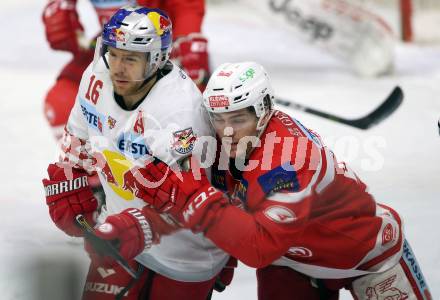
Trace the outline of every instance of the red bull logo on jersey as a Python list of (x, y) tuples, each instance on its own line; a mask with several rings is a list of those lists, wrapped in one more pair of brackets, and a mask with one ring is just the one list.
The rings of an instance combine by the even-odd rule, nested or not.
[(107, 182), (112, 183), (116, 185), (117, 185), (117, 182), (109, 165), (107, 162), (106, 160), (104, 166), (101, 170), (105, 177)]
[(113, 191), (117, 195), (122, 199), (126, 201), (131, 201), (135, 199), (135, 197), (132, 192), (124, 189), (124, 174), (134, 166), (132, 161), (126, 158), (127, 156), (115, 151), (106, 149), (101, 152), (93, 156), (98, 160), (97, 164), (98, 164), (97, 170), (103, 175), (109, 186)]
[(180, 154), (188, 154), (193, 150), (196, 140), (196, 136), (193, 131), (192, 127), (190, 127), (183, 130), (173, 132), (173, 142), (171, 148)]
[(208, 99), (210, 108), (217, 108), (226, 107), (230, 105), (229, 99), (227, 96), (223, 95), (220, 95), (216, 96), (210, 96)]
[(118, 185), (114, 175), (111, 168), (108, 163), (105, 157), (102, 153), (98, 152), (94, 152), (96, 153), (93, 153), (93, 157), (96, 163), (96, 167), (95, 167), (97, 171), (101, 172), (107, 182), (117, 185)]

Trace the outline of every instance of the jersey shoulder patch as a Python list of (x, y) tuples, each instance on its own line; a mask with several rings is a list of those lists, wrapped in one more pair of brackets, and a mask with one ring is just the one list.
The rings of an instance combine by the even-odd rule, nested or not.
[(292, 192), (299, 191), (300, 187), (296, 172), (290, 164), (283, 164), (273, 169), (258, 177), (258, 181), (261, 187), (265, 194), (280, 192)]

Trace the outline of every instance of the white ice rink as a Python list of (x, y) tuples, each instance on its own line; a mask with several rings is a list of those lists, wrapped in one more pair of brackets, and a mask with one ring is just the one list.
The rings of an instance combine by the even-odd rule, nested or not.
[[(440, 115), (440, 46), (424, 46), (397, 44), (396, 51), (395, 74), (377, 79), (363, 79), (353, 76), (348, 67), (323, 53), (296, 40), (285, 29), (273, 27), (258, 19), (246, 8), (236, 8), (229, 5), (227, 13), (224, 6), (209, 6), (203, 29), (209, 38), (212, 67), (227, 61), (256, 60), (267, 68), (278, 96), (293, 100), (346, 117), (357, 117), (365, 114), (377, 106), (395, 85), (401, 85), (406, 95), (402, 105), (393, 115), (377, 126), (367, 131), (362, 131), (293, 110), (288, 112), (322, 135), (339, 157), (343, 157), (368, 185), (378, 201), (389, 205), (398, 211), (404, 219), (407, 238), (416, 254), (435, 300), (440, 299), (440, 231), (436, 222), (440, 220), (440, 138), (436, 123)], [(52, 258), (65, 254), (77, 261), (79, 268), (84, 269), (88, 260), (81, 247), (67, 242), (68, 238), (55, 227), (50, 220), (45, 202), (41, 180), (45, 175), (47, 165), (56, 158), (55, 143), (42, 113), (43, 101), (46, 92), (53, 83), (60, 69), (69, 58), (68, 54), (51, 51), (45, 40), (40, 14), (46, 0), (1, 0), (0, 27), (3, 31), (0, 52), (0, 126), (2, 134), (0, 152), (0, 300), (34, 300), (32, 284), (37, 274), (29, 272), (35, 257)], [(256, 299), (254, 271), (241, 265), (231, 286), (223, 293), (214, 295), (213, 299)], [(86, 0), (79, 0), (82, 18), (91, 35), (95, 33), (96, 19)], [(345, 292), (341, 299), (352, 299)]]

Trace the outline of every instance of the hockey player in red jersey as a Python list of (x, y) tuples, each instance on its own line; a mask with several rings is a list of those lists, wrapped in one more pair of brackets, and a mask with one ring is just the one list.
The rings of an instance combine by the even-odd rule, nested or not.
[[(82, 73), (92, 60), (94, 51), (94, 45), (84, 37), (84, 29), (80, 21), (76, 6), (78, 0), (50, 0), (44, 9), (42, 17), (45, 28), (46, 37), (51, 49), (71, 52), (73, 56), (71, 60), (62, 70), (58, 76), (55, 83), (48, 92), (45, 99), (44, 112), (56, 138), (60, 138), (63, 132), (63, 128), (66, 123), (77, 93)], [(209, 76), (209, 71), (207, 45), (207, 40), (201, 33), (201, 28), (205, 7), (204, 0), (140, 0), (136, 1), (130, 0), (90, 0), (95, 10), (101, 25), (107, 22), (116, 10), (124, 5), (136, 3), (143, 6), (161, 8), (169, 13), (173, 23), (174, 31), (174, 43), (172, 57), (187, 73), (196, 83), (200, 89), (203, 89)]]
[[(285, 113), (273, 109), (273, 91), (264, 68), (253, 62), (233, 64), (223, 64), (215, 70), (204, 93), (204, 105), (209, 112), (212, 124), (217, 134), (218, 149), (210, 183), (202, 170), (197, 167), (197, 161), (207, 161), (193, 155), (191, 172), (174, 172), (165, 164), (160, 162), (148, 169), (141, 168), (127, 174), (125, 186), (152, 205), (160, 212), (169, 214), (183, 226), (197, 232), (202, 232), (219, 247), (246, 264), (257, 269), (259, 299), (267, 300), (272, 299), (338, 299), (339, 289), (348, 288), (355, 299), (431, 299), (427, 284), (413, 253), (404, 236), (401, 219), (397, 212), (385, 205), (377, 203), (358, 176), (344, 163), (337, 160), (333, 152), (324, 145), (319, 136)], [(151, 188), (151, 183), (163, 181), (159, 188)]]

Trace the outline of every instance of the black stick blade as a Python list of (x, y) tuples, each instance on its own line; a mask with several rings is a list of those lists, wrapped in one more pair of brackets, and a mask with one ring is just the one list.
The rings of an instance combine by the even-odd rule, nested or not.
[(302, 111), (325, 118), (330, 120), (357, 128), (362, 130), (368, 129), (382, 121), (390, 115), (399, 107), (403, 100), (404, 96), (402, 89), (397, 85), (390, 94), (379, 107), (367, 115), (363, 117), (356, 119), (348, 119), (329, 113), (320, 110), (305, 106), (301, 104), (289, 101), (282, 99), (275, 99), (275, 103), (279, 104), (286, 107), (290, 107), (294, 109)]
[(380, 106), (366, 116), (359, 119), (352, 120), (353, 126), (362, 129), (368, 129), (373, 126), (381, 122), (395, 111), (400, 106), (403, 101), (404, 95), (402, 89), (397, 85), (392, 92)]

